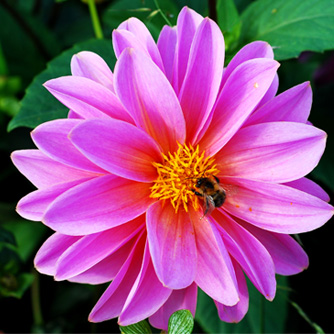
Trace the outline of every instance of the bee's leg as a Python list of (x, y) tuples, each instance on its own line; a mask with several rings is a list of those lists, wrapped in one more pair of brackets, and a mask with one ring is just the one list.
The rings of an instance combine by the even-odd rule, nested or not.
[(220, 182), (219, 178), (214, 175), (212, 175), (218, 184), (219, 182), (220, 184)]
[(193, 191), (195, 195), (203, 197), (203, 195), (194, 189), (191, 189), (192, 193)]
[(206, 202), (205, 209), (203, 216), (205, 216), (208, 212), (210, 208), (210, 204), (209, 197), (206, 197), (205, 202)]

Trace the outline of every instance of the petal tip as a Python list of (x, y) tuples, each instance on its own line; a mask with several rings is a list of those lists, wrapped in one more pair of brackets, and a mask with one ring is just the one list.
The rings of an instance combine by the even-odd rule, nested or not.
[(94, 320), (94, 316), (92, 315), (92, 311), (88, 316), (88, 321), (93, 323), (97, 322)]

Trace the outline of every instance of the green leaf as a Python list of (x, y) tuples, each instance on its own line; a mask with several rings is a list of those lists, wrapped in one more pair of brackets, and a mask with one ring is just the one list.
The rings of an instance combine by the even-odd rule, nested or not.
[(113, 68), (115, 61), (115, 57), (113, 53), (110, 40), (98, 40), (94, 39), (76, 45), (72, 48), (64, 52), (49, 63), (46, 70), (45, 70), (37, 76), (35, 78), (28, 88), (22, 102), (21, 108), (17, 116), (12, 119), (8, 126), (8, 132), (20, 126), (24, 126), (33, 128), (42, 123), (54, 119), (66, 117), (68, 109), (54, 98), (43, 86), (43, 85), (47, 80), (70, 74), (70, 62), (73, 55), (78, 52), (86, 50), (96, 52)]
[(248, 312), (242, 321), (236, 324), (227, 323), (220, 320), (218, 316), (217, 310), (213, 300), (200, 290), (199, 291), (197, 311), (195, 318), (202, 328), (208, 333), (272, 333), (283, 333), (285, 328), (285, 324), (287, 317), (287, 305), (288, 301), (287, 297), (288, 293), (287, 282), (287, 277), (277, 276), (278, 287), (275, 299), (271, 302), (267, 301), (257, 290), (253, 285), (253, 284), (248, 281), (249, 294), (249, 308)]
[(237, 42), (239, 38), (241, 31), (241, 23), (240, 19), (234, 0), (218, 0), (216, 7), (217, 8), (218, 24), (222, 31), (224, 36), (225, 44), (225, 48), (228, 53), (228, 49), (233, 49), (237, 46)]
[(224, 35), (224, 33), (232, 31), (233, 29), (240, 21), (239, 15), (237, 9), (233, 0), (218, 0), (216, 5), (217, 11), (218, 20), (218, 24)]
[(16, 244), (15, 236), (9, 230), (4, 229), (1, 224), (0, 229), (0, 296), (6, 297), (10, 297), (21, 298), (25, 292), (33, 282), (33, 278), (31, 274), (21, 272), (22, 262)]
[[(6, 10), (0, 2), (0, 20), (1, 24), (0, 35), (0, 39), (3, 53), (2, 57), (6, 60), (6, 71), (14, 75), (20, 75), (25, 81), (30, 80), (32, 76), (43, 68), (44, 59), (42, 55), (36, 47), (36, 45), (30, 36), (16, 20), (17, 16), (15, 17)], [(6, 5), (10, 8), (12, 6)]]
[(179, 311), (174, 312), (169, 319), (168, 328), (168, 333), (171, 334), (189, 334), (192, 332), (194, 325), (194, 320), (192, 315), (190, 311), (188, 310), (177, 310)]
[(60, 47), (57, 39), (53, 31), (48, 28), (41, 19), (29, 12), (32, 4), (31, 1), (25, 1), (25, 5), (22, 1), (2, 1), (0, 4), (0, 23), (1, 21), (0, 38), (7, 65), (8, 72), (12, 75), (20, 75), (25, 85), (29, 83), (34, 75), (42, 70), (46, 60), (51, 58), (60, 52)]
[(46, 232), (49, 229), (44, 225), (37, 222), (32, 222), (22, 219), (17, 220), (2, 224), (7, 230), (12, 232), (15, 236), (17, 244), (17, 252), (22, 260), (24, 262), (28, 261), (34, 254), (41, 244)]
[[(156, 40), (163, 26), (167, 24), (165, 20), (156, 6), (153, 0), (119, 0), (112, 3), (107, 9), (102, 17), (103, 23), (113, 29), (117, 28), (120, 23), (131, 17), (136, 17), (145, 23)], [(171, 23), (173, 25), (175, 25), (179, 9), (172, 0), (158, 0), (158, 5), (163, 13)]]
[(29, 288), (32, 283), (34, 279), (33, 275), (29, 273), (23, 273), (18, 276), (15, 276), (8, 274), (4, 276), (0, 277), (0, 295), (4, 296), (5, 297), (14, 297), (20, 299), (23, 295), (25, 291)]
[(145, 320), (138, 322), (138, 323), (127, 326), (119, 326), (122, 334), (151, 334), (152, 332), (150, 326), (146, 320)]
[(5, 229), (0, 225), (0, 247), (2, 243), (5, 244), (9, 244), (14, 246), (18, 246), (17, 245), (15, 238), (15, 237), (12, 232), (9, 231)]
[(274, 50), (276, 59), (281, 60), (296, 57), (304, 50), (320, 52), (334, 48), (334, 0), (305, 0), (301, 1), (289, 0), (258, 0), (250, 5), (243, 13), (241, 17), (243, 23), (240, 42), (240, 46), (255, 40), (261, 40), (266, 41), (275, 48)]
[(8, 71), (7, 69), (7, 65), (6, 61), (1, 44), (0, 42), (0, 76), (2, 76), (6, 75)]

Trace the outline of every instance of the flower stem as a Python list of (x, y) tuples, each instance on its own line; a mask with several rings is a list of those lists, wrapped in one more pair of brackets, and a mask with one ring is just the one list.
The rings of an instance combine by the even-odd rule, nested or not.
[(156, 0), (154, 0), (155, 5), (158, 10), (163, 18), (169, 26), (172, 26), (171, 22), (169, 21), (167, 17), (164, 13), (159, 6), (158, 1)]
[(32, 310), (34, 322), (35, 327), (36, 326), (42, 326), (43, 324), (43, 320), (40, 302), (39, 281), (39, 275), (35, 269), (31, 269), (34, 276), (34, 278), (33, 282), (31, 286), (31, 296)]
[(88, 0), (88, 5), (92, 22), (93, 27), (95, 35), (97, 39), (103, 39), (103, 34), (100, 22), (97, 11), (96, 7), (95, 0)]
[(265, 333), (265, 299), (262, 295), (261, 297), (260, 300), (260, 327), (259, 331), (261, 334)]

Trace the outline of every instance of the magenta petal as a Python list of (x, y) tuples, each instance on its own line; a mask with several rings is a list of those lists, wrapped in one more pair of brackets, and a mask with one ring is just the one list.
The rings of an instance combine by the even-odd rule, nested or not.
[(45, 214), (43, 221), (46, 225), (59, 232), (70, 235), (83, 235), (103, 231), (122, 224), (137, 217), (146, 211), (149, 206), (155, 201), (149, 197), (150, 193), (150, 184), (136, 182), (111, 175), (106, 175), (86, 182), (72, 188), (61, 195), (51, 204)]
[(218, 312), (219, 318), (223, 321), (230, 323), (235, 323), (240, 322), (248, 311), (249, 302), (249, 298), (248, 289), (245, 277), (241, 268), (235, 261), (231, 261), (233, 262), (238, 284), (239, 295), (240, 301), (236, 305), (232, 306), (227, 306), (216, 301), (215, 302)]
[(97, 173), (105, 173), (105, 171), (90, 161), (80, 152), (77, 149), (71, 142), (68, 137), (71, 130), (76, 126), (82, 123), (82, 120), (68, 119), (60, 119), (43, 123), (33, 130), (31, 134), (34, 142), (39, 149), (54, 160), (69, 166)]
[(53, 160), (40, 151), (31, 149), (33, 150), (21, 150), (13, 152), (11, 156), (13, 162), (17, 169), (39, 189), (44, 189), (57, 184), (78, 180), (84, 180), (91, 177), (98, 176), (97, 174), (81, 170), (67, 166)]
[(190, 311), (195, 318), (196, 305), (197, 299), (197, 285), (194, 283), (188, 287), (184, 289), (178, 290), (173, 290), (173, 291), (168, 299), (158, 311), (151, 316), (150, 315), (149, 322), (153, 327), (163, 329), (167, 331), (168, 327), (168, 322), (171, 315), (175, 312), (182, 309), (186, 309)]
[(296, 189), (303, 191), (309, 194), (317, 197), (324, 201), (329, 202), (330, 198), (328, 194), (317, 184), (311, 180), (304, 177), (304, 178), (299, 179), (289, 182), (285, 183), (285, 185), (289, 186)]
[(71, 246), (80, 239), (80, 237), (63, 235), (56, 232), (50, 237), (46, 240), (37, 253), (35, 257), (34, 262), (36, 269), (41, 273), (49, 275), (54, 275), (56, 271), (56, 263), (60, 256)]
[(177, 32), (176, 27), (171, 27), (166, 25), (162, 28), (157, 44), (159, 50), (161, 55), (164, 68), (167, 79), (172, 83), (173, 77), (173, 73), (175, 57), (175, 53), (177, 40)]
[(137, 181), (149, 182), (157, 179), (157, 171), (151, 162), (159, 162), (161, 159), (160, 149), (156, 142), (144, 131), (128, 123), (117, 120), (110, 119), (108, 120), (92, 120), (86, 121), (80, 124), (71, 132), (69, 136), (72, 142), (82, 153), (85, 156), (97, 165), (110, 172), (117, 175)]
[(216, 100), (224, 66), (224, 40), (221, 31), (215, 22), (207, 18), (202, 21), (198, 28), (194, 37), (190, 51), (187, 70), (185, 74), (184, 80), (180, 90), (179, 97), (180, 102), (185, 118), (187, 126), (187, 138), (190, 142), (194, 142), (197, 136), (207, 119)]
[(96, 322), (104, 321), (119, 316), (123, 308), (125, 302), (132, 287), (135, 282), (140, 271), (146, 237), (145, 239), (142, 234), (138, 238), (134, 247), (115, 278), (100, 298), (89, 315), (89, 321)]
[(237, 131), (248, 117), (264, 95), (270, 86), (276, 73), (279, 64), (273, 60), (264, 58), (262, 59), (254, 59), (243, 63), (237, 67), (229, 77), (218, 98), (213, 115), (212, 121), (200, 143), (201, 148), (206, 149), (207, 154), (213, 155), (221, 149)]
[(112, 281), (116, 276), (127, 259), (135, 246), (135, 240), (131, 239), (131, 240), (117, 250), (113, 253), (83, 272), (75, 276), (68, 278), (69, 281), (73, 282), (89, 284), (100, 284)]
[(272, 47), (266, 42), (260, 41), (255, 41), (244, 46), (232, 59), (226, 68), (223, 75), (222, 82), (222, 86), (224, 85), (229, 77), (236, 68), (241, 64), (251, 59), (262, 58), (266, 58), (273, 59), (274, 55)]
[(270, 254), (274, 262), (276, 273), (283, 275), (293, 275), (298, 273), (302, 271), (307, 268), (309, 263), (307, 255), (298, 242), (288, 235), (276, 233), (264, 230), (242, 221), (238, 222), (243, 226), (249, 231), (264, 245)]
[[(151, 34), (143, 22), (138, 19), (134, 17), (132, 17), (120, 24), (117, 30), (121, 32), (125, 30), (132, 33), (136, 40), (142, 45), (156, 65), (164, 72), (164, 69), (159, 51), (155, 42)], [(133, 47), (131, 44), (126, 47)]]
[(69, 189), (81, 183), (89, 180), (88, 177), (87, 179), (77, 180), (70, 182), (63, 183), (49, 187), (45, 189), (36, 190), (27, 195), (20, 200), (17, 205), (17, 211), (23, 218), (35, 221), (41, 221), (48, 206), (60, 195)]
[(301, 178), (312, 171), (318, 163), (324, 151), (327, 137), (326, 133), (310, 125), (300, 123), (288, 122), (271, 122), (253, 125), (241, 129), (238, 132), (217, 155), (217, 163), (219, 164), (222, 175), (236, 176), (242, 178), (258, 180), (277, 183), (286, 182)]
[(221, 179), (222, 184), (233, 185), (228, 193), (223, 209), (233, 215), (259, 227), (268, 230), (276, 232), (289, 234), (306, 232), (320, 227), (332, 217), (334, 210), (332, 206), (316, 197), (284, 185), (268, 183), (243, 179), (225, 177)]
[(77, 275), (92, 267), (94, 265), (101, 261), (109, 255), (113, 253), (130, 240), (141, 230), (145, 222), (143, 215), (132, 221), (110, 229), (106, 231), (101, 232), (85, 236), (71, 247), (67, 249), (59, 259), (57, 263), (57, 269), (55, 277), (58, 280), (63, 280)]
[(177, 34), (176, 57), (174, 65), (173, 86), (176, 92), (178, 93), (183, 83), (184, 77), (186, 73), (188, 65), (188, 60), (193, 39), (196, 31), (203, 19), (203, 17), (188, 7), (184, 7), (181, 11), (178, 16), (177, 23)]
[(108, 88), (112, 91), (114, 91), (113, 84), (113, 74), (109, 67), (106, 63), (100, 56), (93, 52), (87, 51), (83, 51), (76, 54), (72, 57), (71, 64), (71, 71), (73, 76), (78, 76), (87, 78), (97, 82)]
[(191, 218), (187, 212), (181, 210), (176, 214), (174, 209), (171, 204), (167, 203), (163, 206), (161, 202), (157, 202), (148, 209), (147, 216), (147, 227), (148, 239), (152, 259), (157, 275), (164, 286), (174, 289), (180, 289), (189, 286), (194, 280), (196, 272), (197, 257), (193, 225)]
[(309, 82), (306, 82), (291, 88), (280, 94), (263, 106), (254, 112), (247, 121), (245, 125), (268, 122), (283, 121), (306, 123), (310, 113), (312, 101), (312, 90)]
[(270, 255), (266, 249), (254, 236), (241, 226), (228, 215), (221, 211), (217, 210), (211, 214), (218, 223), (218, 228), (222, 235), (224, 243), (226, 246), (229, 253), (240, 265), (248, 277), (259, 291), (269, 300), (273, 300), (276, 290), (275, 267)]
[(82, 119), (80, 120), (84, 119), (84, 118), (72, 110), (69, 110), (67, 118), (68, 117), (70, 119)]
[(177, 149), (177, 142), (183, 144), (185, 137), (185, 123), (182, 111), (178, 100), (170, 84), (165, 76), (157, 66), (143, 53), (137, 50), (132, 49), (128, 49), (123, 52), (116, 65), (115, 70), (115, 88), (118, 95), (124, 105), (133, 117), (138, 127), (143, 129), (156, 140), (165, 153), (172, 152)]
[[(116, 57), (119, 58), (122, 52), (128, 47), (147, 52), (147, 51), (143, 44), (138, 40), (134, 34), (126, 30), (120, 30), (118, 29), (113, 31), (112, 36), (113, 47), (115, 52)], [(147, 55), (149, 56), (148, 52)]]
[(276, 74), (272, 82), (272, 83), (263, 97), (257, 106), (256, 109), (260, 108), (269, 101), (273, 99), (277, 93), (279, 82), (278, 74)]
[(133, 122), (131, 118), (117, 98), (109, 89), (98, 83), (92, 80), (83, 77), (65, 76), (47, 81), (44, 85), (49, 91), (52, 94), (63, 104), (81, 116), (86, 119), (95, 118), (101, 118), (105, 119), (110, 117), (132, 123)]
[[(231, 306), (236, 304), (239, 300), (235, 275), (231, 259), (215, 226), (205, 219), (200, 220), (198, 215), (198, 221), (194, 224), (196, 241), (198, 258), (198, 264), (197, 273), (195, 281), (200, 288), (211, 297), (221, 303)], [(193, 213), (194, 220), (197, 213)]]
[(119, 317), (119, 325), (126, 326), (138, 322), (152, 315), (164, 304), (172, 292), (172, 290), (165, 287), (162, 284), (159, 280), (155, 272), (150, 256), (148, 248), (148, 243), (146, 243), (141, 270), (130, 292), (123, 309)]

